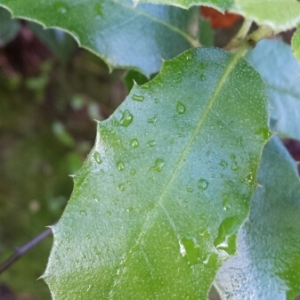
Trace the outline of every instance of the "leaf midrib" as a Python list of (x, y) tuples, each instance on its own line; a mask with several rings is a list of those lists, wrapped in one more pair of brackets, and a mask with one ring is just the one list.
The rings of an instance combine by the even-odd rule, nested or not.
[[(171, 186), (178, 174), (180, 169), (183, 164), (192, 144), (202, 128), (202, 126), (208, 115), (211, 112), (213, 104), (214, 104), (220, 92), (223, 87), (226, 80), (234, 67), (242, 56), (241, 52), (237, 52), (228, 64), (220, 78), (220, 79), (214, 91), (197, 123), (195, 128), (191, 136), (186, 145), (181, 153), (172, 173), (169, 179), (165, 185), (160, 197), (152, 211), (150, 212), (145, 220), (144, 225), (141, 229), (140, 233), (134, 245), (129, 249), (128, 253), (124, 259), (123, 258), (122, 265), (125, 267), (129, 255), (135, 247), (139, 244), (141, 239), (146, 231), (149, 224), (155, 217), (158, 207), (161, 207), (169, 221), (172, 228), (176, 232), (175, 224), (170, 217), (166, 209), (163, 204), (163, 201), (166, 197), (169, 190)], [(112, 287), (116, 286), (116, 284), (121, 278), (124, 273), (125, 272), (121, 271), (118, 280), (114, 280)], [(113, 289), (111, 289), (109, 294), (113, 295), (112, 294)], [(111, 296), (109, 299), (113, 299)]]

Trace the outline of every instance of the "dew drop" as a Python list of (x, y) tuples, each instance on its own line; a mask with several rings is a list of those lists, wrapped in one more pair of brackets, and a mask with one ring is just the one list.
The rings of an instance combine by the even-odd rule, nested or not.
[(173, 81), (176, 83), (178, 83), (182, 81), (182, 74), (183, 73), (179, 72), (175, 74), (174, 77)]
[(151, 148), (155, 146), (156, 145), (156, 141), (155, 140), (151, 140), (147, 142), (148, 147)]
[(203, 178), (202, 178), (198, 180), (197, 187), (201, 190), (206, 190), (208, 188), (209, 184), (207, 180)]
[(151, 170), (157, 172), (161, 172), (165, 164), (164, 160), (160, 158), (158, 158), (157, 160), (156, 158), (156, 162), (155, 160), (154, 166), (151, 167)]
[(220, 225), (218, 231), (218, 235), (216, 239), (214, 240), (214, 244), (217, 249), (226, 251), (229, 255), (233, 255), (235, 253), (236, 249), (236, 232), (238, 231), (240, 223), (238, 218), (236, 217), (232, 217), (225, 219)]
[(120, 183), (118, 186), (119, 190), (123, 192), (124, 191), (126, 190), (126, 187), (124, 183)]
[(179, 242), (179, 249), (180, 253), (182, 256), (183, 258), (186, 254), (186, 250), (184, 246), (181, 242), (180, 240)]
[(149, 89), (151, 86), (152, 85), (148, 82), (144, 84), (143, 83), (142, 88), (147, 89)]
[(222, 204), (224, 211), (226, 211), (230, 210), (231, 206), (230, 204), (230, 200), (227, 194), (225, 194), (222, 199)]
[(132, 97), (133, 100), (139, 102), (143, 102), (145, 97), (141, 95), (136, 95), (135, 93)]
[(219, 163), (220, 166), (224, 169), (226, 169), (228, 165), (228, 164), (225, 160), (221, 160)]
[(131, 145), (134, 149), (135, 148), (139, 147), (139, 143), (137, 139), (135, 138), (131, 140)]
[(182, 102), (178, 101), (176, 105), (176, 110), (178, 114), (184, 114), (186, 112), (186, 108), (184, 104)]
[(125, 110), (122, 114), (122, 119), (121, 117), (120, 123), (122, 126), (127, 127), (132, 123), (133, 119), (133, 115), (127, 110)]
[(152, 117), (147, 120), (147, 123), (154, 124), (157, 122), (157, 117), (155, 116)]
[(95, 151), (94, 156), (93, 154), (95, 161), (99, 164), (101, 164), (103, 161), (99, 152), (97, 151)]
[(184, 237), (181, 239), (179, 244), (182, 246), (182, 250), (184, 247), (185, 255), (181, 255), (186, 257), (189, 263), (193, 265), (201, 263), (202, 259), (201, 258), (201, 253), (200, 248), (197, 242), (196, 238), (188, 236), (189, 237)]
[(261, 128), (259, 129), (255, 132), (255, 134), (256, 136), (263, 137), (264, 140), (268, 140), (271, 136), (272, 134), (269, 129), (270, 128)]
[(191, 60), (192, 58), (192, 53), (191, 52), (187, 52), (186, 55), (186, 60)]
[(123, 171), (125, 168), (124, 163), (122, 161), (118, 161), (117, 163), (117, 167), (119, 171)]

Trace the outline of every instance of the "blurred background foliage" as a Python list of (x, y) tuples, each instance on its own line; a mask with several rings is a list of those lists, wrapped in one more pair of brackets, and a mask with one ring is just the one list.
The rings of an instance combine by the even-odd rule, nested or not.
[[(96, 131), (94, 119), (101, 120), (107, 118), (125, 98), (134, 81), (141, 85), (149, 79), (135, 71), (114, 70), (111, 74), (104, 63), (95, 55), (78, 48), (73, 38), (57, 29), (44, 30), (40, 25), (18, 20), (11, 20), (10, 14), (0, 7), (0, 225), (0, 263), (12, 254), (14, 247), (23, 245), (59, 219), (72, 191), (72, 180), (71, 175), (76, 173), (93, 145)], [(45, 268), (52, 243), (52, 238), (48, 238), (0, 275), (0, 300), (28, 300), (41, 299), (46, 300), (51, 298), (48, 288), (42, 280), (37, 280)], [(240, 17), (216, 14), (209, 10), (203, 10), (201, 15), (210, 18), (201, 20), (200, 39), (202, 44), (208, 46), (214, 45), (223, 47), (237, 31), (242, 21)], [(286, 144), (296, 159), (300, 160), (300, 145), (287, 139)], [(212, 292), (211, 299), (216, 298), (216, 293)], [(291, 34), (287, 33), (285, 38), (289, 39)]]

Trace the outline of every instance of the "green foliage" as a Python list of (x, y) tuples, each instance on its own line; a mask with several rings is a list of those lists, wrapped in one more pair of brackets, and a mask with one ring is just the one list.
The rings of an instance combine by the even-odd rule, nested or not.
[(249, 52), (246, 58), (259, 72), (263, 78), (268, 88), (271, 105), (271, 115), (274, 126), (273, 130), (282, 136), (289, 137), (300, 140), (300, 128), (299, 124), (300, 116), (300, 87), (299, 83), (300, 73), (300, 66), (293, 54), (290, 46), (281, 41), (276, 41), (266, 40), (260, 42), (253, 50)]
[(293, 0), (274, 0), (270, 1), (252, 0), (235, 0), (235, 4), (233, 10), (249, 19), (253, 20), (261, 25), (263, 24), (271, 27), (278, 31), (286, 30), (295, 27), (300, 21), (300, 2)]
[[(203, 299), (207, 294), (216, 272), (225, 258), (235, 253), (235, 235), (248, 213), (248, 204), (255, 187), (255, 177), (262, 148), (269, 135), (267, 124), (268, 118), (266, 107), (267, 100), (264, 85), (258, 74), (242, 59), (219, 50), (207, 49), (196, 49), (186, 52), (174, 60), (165, 63), (159, 75), (141, 87), (134, 87), (127, 99), (107, 121), (99, 123), (96, 143), (83, 168), (75, 178), (75, 188), (68, 207), (58, 225), (54, 227), (56, 239), (47, 270), (44, 276), (56, 299), (82, 299), (95, 299), (99, 294), (102, 299), (123, 297), (127, 299), (168, 298), (178, 295), (183, 299)], [(197, 282), (202, 282), (202, 288), (198, 289)], [(253, 84), (258, 88), (252, 92)]]
[[(276, 0), (267, 2), (255, 0), (207, 0), (203, 1), (173, 0), (147, 0), (140, 4), (136, 1), (124, 0), (42, 1), (0, 0), (0, 4), (17, 16), (70, 33), (81, 46), (95, 53), (105, 61), (109, 68), (130, 69), (123, 76), (129, 95), (107, 120), (97, 123), (97, 133), (95, 145), (80, 171), (75, 175), (73, 194), (60, 220), (53, 228), (55, 240), (47, 268), (43, 276), (49, 286), (54, 299), (206, 299), (211, 287), (214, 283), (223, 299), (293, 299), (299, 292), (299, 218), (299, 179), (294, 162), (277, 137), (268, 142), (271, 136), (269, 121), (275, 134), (300, 140), (299, 117), (299, 82), (300, 68), (289, 46), (280, 41), (259, 41), (274, 32), (290, 29), (300, 23), (300, 2), (292, 0)], [(247, 21), (231, 44), (238, 48), (235, 54), (219, 49), (202, 47), (190, 49), (199, 45), (198, 38), (206, 45), (212, 45), (214, 33), (208, 22), (200, 19), (199, 7), (183, 10), (196, 5), (214, 7), (221, 11), (227, 10), (244, 15)], [(41, 25), (30, 25), (43, 42), (63, 60), (74, 50), (74, 40), (64, 33), (65, 41), (58, 40), (57, 31), (43, 32)], [(76, 141), (60, 118), (51, 121), (52, 136), (62, 146), (72, 149), (76, 147)], [(96, 106), (77, 93), (69, 105), (76, 111), (86, 106), (90, 117), (103, 118)], [(40, 76), (25, 80), (26, 87), (38, 92), (40, 102), (49, 79), (48, 72), (41, 72)], [(80, 163), (80, 155), (70, 152), (65, 160), (70, 170), (75, 171)], [(299, 29), (293, 39), (293, 52), (299, 60)], [(260, 28), (247, 37), (246, 32), (254, 19)], [(68, 80), (72, 79), (73, 72), (66, 72)]]
[(138, 69), (147, 76), (158, 71), (161, 66), (162, 59), (170, 59), (192, 46), (197, 46), (198, 27), (197, 20), (199, 16), (198, 9), (194, 8), (188, 11), (170, 6), (159, 6), (151, 4), (144, 4), (134, 7), (130, 0), (113, 1), (109, 0), (102, 1), (94, 0), (76, 1), (72, 0), (54, 1), (30, 0), (26, 1), (12, 0), (0, 0), (0, 4), (7, 8), (16, 16), (37, 21), (47, 27), (55, 27), (62, 28), (73, 36), (81, 46), (90, 50), (98, 55), (108, 64), (109, 68), (131, 68)]
[(300, 183), (296, 165), (279, 140), (274, 138), (265, 147), (258, 175), (259, 186), (253, 196), (251, 204), (251, 209), (249, 218), (242, 228), (239, 236), (238, 249), (238, 254), (223, 265), (216, 279), (216, 285), (225, 299), (248, 299), (250, 294), (255, 299), (294, 299), (300, 292), (299, 280), (300, 276), (300, 255), (299, 251), (300, 237), (300, 225), (299, 221), (300, 209)]

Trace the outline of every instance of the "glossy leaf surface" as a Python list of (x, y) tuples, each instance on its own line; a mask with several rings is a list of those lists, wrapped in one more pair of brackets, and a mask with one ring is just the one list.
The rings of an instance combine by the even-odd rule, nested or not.
[(300, 128), (299, 124), (300, 116), (300, 84), (299, 80), (300, 76), (300, 65), (293, 55), (290, 46), (281, 41), (266, 40), (261, 42), (251, 51), (250, 51), (246, 58), (259, 72), (265, 81), (269, 91), (269, 95), (271, 103), (271, 116), (274, 122), (274, 130), (281, 135), (296, 139), (300, 139)]
[(59, 223), (54, 227), (55, 241), (48, 266), (44, 276), (55, 299), (188, 299), (205, 299), (217, 270), (227, 257), (235, 253), (235, 235), (247, 215), (250, 198), (255, 187), (255, 177), (263, 146), (269, 136), (267, 107), (267, 92), (259, 75), (246, 61), (221, 50), (201, 48), (189, 50), (174, 60), (164, 63), (161, 73), (150, 82), (140, 87), (135, 86), (126, 100), (107, 121), (99, 123), (96, 144), (80, 172), (76, 177), (73, 195)]
[(112, 68), (135, 68), (147, 75), (157, 72), (161, 68), (162, 59), (170, 59), (192, 46), (197, 46), (199, 9), (195, 8), (188, 11), (179, 8), (149, 4), (142, 4), (134, 8), (131, 0), (118, 0), (114, 1), (108, 0), (101, 1), (93, 0), (76, 1), (72, 0), (51, 1), (35, 0), (0, 0), (0, 4), (12, 11), (13, 15), (36, 21), (48, 27), (57, 27), (67, 31), (72, 34), (81, 46), (90, 50), (98, 55)]
[(276, 30), (280, 30), (283, 31), (295, 27), (300, 21), (300, 2), (296, 0), (274, 0), (270, 1), (252, 0), (235, 0), (234, 11), (244, 16), (245, 18), (253, 20), (260, 25), (268, 25)]
[(159, 4), (169, 5), (173, 5), (184, 8), (189, 8), (192, 6), (199, 6), (201, 5), (215, 8), (216, 9), (223, 12), (231, 7), (234, 1), (235, 0), (134, 0), (135, 3), (143, 2), (147, 2)]
[(260, 185), (257, 189), (252, 199), (250, 216), (240, 232), (238, 242), (238, 254), (225, 263), (218, 273), (216, 284), (223, 299), (257, 299), (264, 300), (275, 299), (279, 300), (292, 299), (300, 292), (300, 254), (299, 250), (300, 240), (300, 183), (295, 163), (279, 140), (274, 138), (265, 147), (258, 175), (258, 181)]
[(292, 40), (292, 44), (293, 52), (298, 61), (300, 62), (300, 32), (299, 25), (296, 31), (293, 36)]

